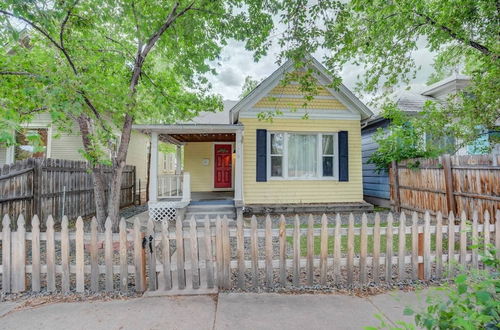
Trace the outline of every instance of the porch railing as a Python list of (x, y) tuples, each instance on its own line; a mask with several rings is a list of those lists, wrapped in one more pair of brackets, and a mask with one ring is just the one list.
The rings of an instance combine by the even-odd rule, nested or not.
[(183, 201), (190, 201), (191, 197), (190, 186), (190, 177), (189, 173), (185, 172), (182, 174), (163, 174), (158, 176), (158, 198), (179, 198)]
[(158, 198), (182, 198), (183, 192), (183, 174), (163, 174), (158, 176)]

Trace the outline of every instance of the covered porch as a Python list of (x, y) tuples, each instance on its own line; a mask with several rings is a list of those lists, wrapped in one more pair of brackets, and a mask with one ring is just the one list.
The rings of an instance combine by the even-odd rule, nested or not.
[[(242, 178), (243, 170), (243, 126), (239, 125), (217, 124), (187, 124), (185, 125), (135, 125), (134, 128), (149, 135), (151, 140), (151, 150), (149, 174), (149, 198), (148, 205), (151, 217), (159, 221), (173, 218), (184, 213), (188, 206), (204, 204), (213, 201), (229, 201), (236, 206), (243, 206)], [(176, 146), (175, 173), (164, 173), (159, 165), (159, 142), (165, 142)]]

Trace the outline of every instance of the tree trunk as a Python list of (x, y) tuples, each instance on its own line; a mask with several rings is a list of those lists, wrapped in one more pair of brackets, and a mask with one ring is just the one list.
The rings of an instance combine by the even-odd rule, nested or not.
[(114, 232), (118, 232), (120, 219), (119, 215), (122, 177), (123, 170), (126, 164), (126, 159), (131, 135), (133, 119), (130, 115), (126, 114), (124, 122), (120, 142), (117, 153), (113, 161), (112, 175), (110, 185), (109, 197), (107, 206), (108, 212), (108, 216), (112, 222), (112, 229)]
[(120, 219), (119, 215), (120, 207), (121, 185), (122, 181), (122, 175), (125, 164), (122, 165), (124, 166), (120, 166), (113, 168), (112, 172), (112, 176), (110, 184), (110, 190), (108, 202), (108, 216), (112, 221), (112, 228), (113, 232), (118, 232), (119, 228), (119, 223)]
[(96, 217), (98, 225), (100, 231), (104, 231), (104, 226), (106, 218), (106, 188), (105, 177), (101, 167), (94, 167), (92, 172), (93, 174), (94, 193), (96, 212)]

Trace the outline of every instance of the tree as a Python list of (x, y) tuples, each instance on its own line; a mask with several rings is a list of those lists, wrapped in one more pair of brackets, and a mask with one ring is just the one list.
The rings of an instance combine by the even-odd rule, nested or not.
[[(246, 41), (246, 48), (255, 51), (256, 58), (265, 53), (265, 40), (274, 24), (263, 0), (206, 1), (198, 0), (161, 1), (141, 0), (120, 1), (112, 0), (35, 1), (27, 0), (7, 0), (0, 3), (0, 41), (10, 46), (0, 57), (0, 108), (2, 120), (0, 127), (0, 141), (7, 144), (15, 143), (12, 132), (39, 113), (48, 112), (59, 131), (70, 131), (75, 122), (82, 137), (84, 156), (92, 166), (97, 217), (101, 228), (107, 215), (112, 219), (113, 229), (117, 231), (121, 177), (125, 162), (133, 123), (150, 121), (170, 123), (191, 118), (201, 111), (214, 111), (221, 108), (221, 98), (212, 94), (205, 74), (216, 72), (206, 61), (215, 61), (229, 38)], [(101, 163), (111, 165), (112, 177), (107, 206), (105, 202), (104, 176)], [(19, 27), (25, 27), (27, 38), (20, 39)]]
[[(500, 116), (500, 74), (499, 59), (500, 45), (498, 34), (500, 26), (498, 2), (489, 0), (396, 0), (392, 1), (380, 0), (325, 1), (311, 2), (300, 0), (289, 0), (282, 3), (282, 22), (287, 27), (279, 43), (284, 47), (283, 56), (301, 59), (308, 53), (312, 53), (320, 49), (326, 51), (325, 63), (335, 77), (333, 87), (341, 81), (339, 74), (345, 64), (352, 63), (363, 67), (364, 71), (358, 90), (376, 94), (383, 90), (389, 93), (401, 84), (408, 84), (419, 70), (412, 55), (418, 49), (426, 48), (433, 57), (436, 70), (442, 73), (463, 63), (465, 73), (470, 74), (472, 81), (468, 87), (442, 104), (429, 102), (419, 117), (413, 120), (436, 137), (452, 135), (465, 144), (476, 139), (486, 129), (494, 129), (495, 123)], [(381, 106), (388, 101), (383, 96), (380, 100)]]
[(252, 76), (246, 76), (244, 83), (242, 87), (242, 91), (239, 97), (241, 99), (245, 97), (247, 95), (259, 85), (260, 81), (256, 80), (253, 79)]

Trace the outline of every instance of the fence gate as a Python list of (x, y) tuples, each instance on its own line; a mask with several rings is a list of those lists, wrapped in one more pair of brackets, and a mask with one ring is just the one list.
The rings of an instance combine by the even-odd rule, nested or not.
[(147, 284), (148, 290), (145, 295), (183, 295), (217, 293), (219, 288), (231, 288), (231, 281), (230, 262), (231, 254), (229, 240), (229, 221), (226, 217), (212, 222), (207, 218), (201, 221), (197, 221), (193, 218), (188, 221), (177, 220), (175, 227), (169, 226), (168, 221), (162, 222), (155, 222), (151, 219), (149, 220), (146, 234), (143, 240), (143, 246), (146, 252), (147, 264)]

